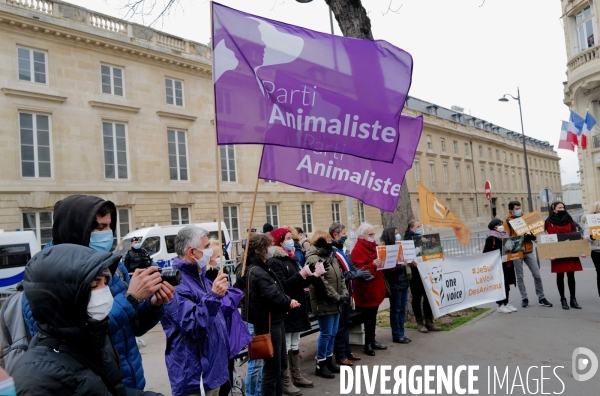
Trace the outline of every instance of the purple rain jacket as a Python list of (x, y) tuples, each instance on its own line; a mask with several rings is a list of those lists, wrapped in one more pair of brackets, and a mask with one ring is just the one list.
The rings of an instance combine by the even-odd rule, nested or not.
[[(230, 287), (222, 298), (212, 291), (212, 282), (205, 277), (206, 269), (198, 273), (198, 266), (184, 261), (176, 257), (173, 261), (173, 268), (180, 270), (182, 277), (181, 284), (175, 287), (175, 294), (173, 299), (168, 305), (161, 322), (167, 339), (165, 354), (165, 359), (173, 396), (182, 396), (200, 392), (200, 378), (202, 378), (205, 390), (212, 390), (229, 381), (228, 362), (231, 351), (230, 338), (235, 341), (231, 344), (238, 345), (251, 338), (247, 330), (243, 333), (244, 327), (239, 325), (241, 318), (236, 308), (243, 295), (242, 291)], [(234, 326), (226, 325), (229, 319)], [(232, 329), (233, 333), (229, 335), (228, 328)]]

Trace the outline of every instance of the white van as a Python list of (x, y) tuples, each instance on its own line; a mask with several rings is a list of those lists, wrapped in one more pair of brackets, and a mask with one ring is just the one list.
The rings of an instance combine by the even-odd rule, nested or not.
[(33, 231), (22, 231), (18, 232), (0, 232), (0, 294), (10, 293), (16, 291), (15, 286), (23, 279), (25, 266), (28, 262), (36, 253), (40, 251), (40, 246)]
[[(148, 251), (154, 263), (161, 267), (167, 267), (171, 266), (171, 259), (176, 256), (174, 246), (174, 242), (178, 232), (187, 225), (172, 225), (168, 226), (147, 227), (135, 230), (127, 234), (114, 249), (113, 253), (122, 255), (124, 257), (130, 249), (132, 237), (142, 237), (142, 248)], [(218, 222), (210, 222), (208, 223), (199, 223), (193, 225), (203, 228), (209, 232), (208, 237), (218, 239)], [(221, 223), (222, 240), (229, 255), (231, 254), (231, 242), (229, 234), (224, 222)]]

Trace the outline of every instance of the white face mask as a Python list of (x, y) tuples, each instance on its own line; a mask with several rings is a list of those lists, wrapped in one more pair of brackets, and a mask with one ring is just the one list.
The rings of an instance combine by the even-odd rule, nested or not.
[(275, 252), (275, 246), (270, 246), (272, 247), (269, 247), (265, 258), (268, 259), (272, 258)]
[(112, 308), (114, 300), (109, 287), (107, 286), (103, 288), (98, 290), (92, 290), (90, 300), (88, 304), (88, 313), (93, 319), (101, 321), (107, 317)]
[(504, 232), (504, 227), (501, 225), (499, 226), (495, 229), (499, 232)]
[(212, 256), (213, 252), (212, 248), (209, 248), (205, 249), (196, 249), (202, 252), (203, 254), (202, 258), (198, 259), (194, 257), (200, 269), (204, 268), (209, 264), (211, 256)]
[(369, 237), (367, 238), (368, 242), (372, 242), (371, 243), (375, 242), (375, 238), (373, 237)]

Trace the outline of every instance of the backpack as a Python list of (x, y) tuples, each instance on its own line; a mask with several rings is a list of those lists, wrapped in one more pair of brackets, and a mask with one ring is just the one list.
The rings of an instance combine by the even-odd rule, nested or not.
[(18, 360), (28, 349), (31, 340), (31, 336), (28, 328), (24, 320), (22, 307), (23, 289), (21, 283), (17, 287), (18, 291), (10, 296), (4, 303), (0, 311), (0, 345), (1, 349), (0, 356), (0, 364), (9, 374)]

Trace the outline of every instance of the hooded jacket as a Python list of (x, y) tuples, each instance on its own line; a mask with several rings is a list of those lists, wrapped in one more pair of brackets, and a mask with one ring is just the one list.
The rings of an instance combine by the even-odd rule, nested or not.
[[(143, 335), (158, 323), (164, 312), (164, 307), (153, 307), (148, 299), (140, 303), (136, 310), (125, 297), (129, 280), (126, 269), (121, 262), (118, 268), (123, 276), (123, 280), (118, 276), (113, 276), (109, 284), (114, 300), (113, 306), (109, 315), (110, 321), (109, 335), (119, 355), (123, 373), (123, 381), (127, 387), (141, 389), (145, 388), (145, 381), (141, 357), (135, 337)], [(94, 196), (82, 195), (72, 195), (55, 203), (53, 216), (52, 241), (54, 246), (67, 243), (88, 247), (90, 241), (91, 229), (97, 212), (105, 204), (109, 204), (112, 222), (110, 226), (114, 234), (116, 227), (116, 208), (113, 203)], [(30, 310), (26, 294), (22, 300), (24, 317), (32, 337), (37, 333), (37, 327)]]
[(230, 343), (246, 345), (252, 337), (239, 322), (231, 320), (243, 295), (239, 289), (229, 288), (226, 294), (222, 297), (212, 291), (212, 281), (206, 278), (206, 268), (199, 272), (197, 264), (191, 264), (176, 257), (173, 261), (173, 268), (180, 271), (182, 276), (181, 284), (175, 287), (175, 295), (161, 321), (167, 339), (166, 344), (165, 359), (173, 396), (180, 396), (200, 393), (200, 379), (202, 378), (205, 390), (211, 390), (219, 387), (229, 381), (228, 360), (232, 352)]
[[(317, 316), (321, 316), (340, 313), (340, 309), (339, 305), (340, 299), (340, 295), (348, 294), (344, 275), (340, 265), (335, 255), (335, 248), (319, 247), (312, 245), (306, 254), (306, 266), (321, 261), (325, 262), (331, 259), (329, 267), (326, 272), (314, 281), (310, 287), (310, 296), (312, 312)], [(333, 251), (333, 257), (330, 255)]]
[(109, 318), (99, 321), (90, 318), (87, 309), (91, 294), (91, 284), (95, 277), (107, 267), (114, 271), (121, 257), (107, 252), (97, 252), (89, 248), (70, 244), (62, 244), (42, 251), (35, 255), (26, 266), (23, 284), (24, 291), (40, 330), (31, 343), (29, 349), (21, 358), (11, 374), (15, 381), (18, 395), (144, 395), (156, 395), (156, 393), (127, 389), (121, 381), (122, 374), (116, 352), (108, 336)]

